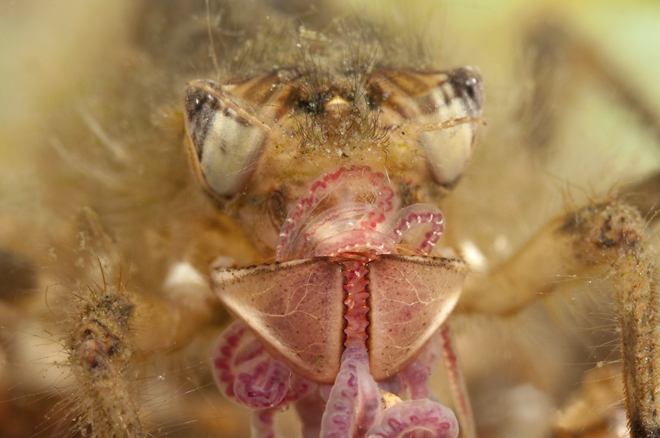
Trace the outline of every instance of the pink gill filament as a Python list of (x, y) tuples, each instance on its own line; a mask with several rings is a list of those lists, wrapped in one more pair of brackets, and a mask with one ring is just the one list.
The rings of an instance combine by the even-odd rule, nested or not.
[(365, 229), (374, 229), (385, 220), (385, 213), (391, 211), (393, 207), (392, 200), (396, 197), (393, 189), (387, 185), (381, 183), (385, 177), (381, 172), (373, 173), (369, 166), (353, 166), (349, 168), (343, 168), (333, 173), (328, 174), (317, 180), (311, 186), (307, 195), (300, 198), (296, 206), (290, 211), (286, 220), (280, 231), (279, 239), (276, 248), (276, 260), (284, 260), (290, 256), (292, 241), (296, 236), (298, 230), (317, 205), (344, 181), (354, 178), (368, 179), (371, 186), (380, 188), (377, 201), (378, 210), (369, 212), (361, 224)]
[(397, 243), (401, 241), (404, 235), (416, 226), (420, 226), (428, 223), (432, 227), (424, 236), (424, 240), (418, 244), (415, 250), (422, 255), (429, 255), (443, 236), (445, 225), (443, 214), (434, 206), (422, 204), (415, 204), (401, 210), (394, 218), (400, 220), (388, 234), (392, 236)]

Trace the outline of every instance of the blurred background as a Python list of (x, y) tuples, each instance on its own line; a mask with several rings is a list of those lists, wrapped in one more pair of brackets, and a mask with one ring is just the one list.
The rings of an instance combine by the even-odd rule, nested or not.
[[(419, 48), (419, 66), (442, 68), (466, 65), (478, 66), (486, 84), (487, 100), (480, 146), (464, 179), (442, 206), (449, 219), (447, 243), (458, 249), (478, 269), (486, 271), (505, 261), (548, 221), (564, 213), (569, 205), (582, 205), (651, 176), (660, 169), (660, 79), (660, 3), (653, 1), (496, 1), (474, 0), (436, 1), (267, 1), (245, 0), (241, 3), (209, 1), (219, 62), (241, 38), (242, 22), (256, 28), (269, 20), (300, 24), (318, 31), (332, 28), (334, 18), (357, 16)], [(180, 139), (180, 114), (175, 113), (186, 80), (217, 75), (209, 54), (206, 5), (203, 0), (187, 2), (47, 0), (1, 1), (0, 8), (0, 240), (3, 247), (18, 248), (43, 238), (59, 224), (70, 221), (70, 209), (87, 201), (71, 194), (71, 188), (84, 191), (85, 183), (74, 170), (48, 168), (62, 163), (46, 160), (61, 143), (84, 151), (88, 135), (136, 144), (153, 132), (165, 139)], [(543, 299), (524, 312), (504, 319), (475, 315), (459, 315), (454, 321), (481, 437), (626, 436), (618, 377), (616, 332), (607, 282), (602, 278), (561, 278), (563, 293)], [(247, 411), (222, 402), (209, 381), (205, 363), (208, 341), (199, 341), (175, 358), (159, 354), (150, 359), (159, 363), (141, 377), (152, 436), (248, 436)], [(66, 427), (40, 426), (64, 390), (43, 376), (43, 363), (58, 361), (58, 349), (40, 351), (35, 358), (16, 357), (5, 347), (0, 350), (0, 418), (25, 418), (35, 427), (16, 427), (9, 436), (62, 436)], [(7, 305), (0, 312), (0, 340), (4, 346), (25, 342), (10, 317), (13, 307)], [(581, 393), (589, 381), (606, 382), (605, 397)], [(575, 400), (587, 406), (577, 420), (561, 417)], [(54, 192), (43, 187), (66, 176), (71, 185)], [(285, 435), (296, 436), (290, 412), (281, 421)], [(157, 369), (168, 369), (176, 380), (163, 387)], [(434, 377), (438, 393), (447, 395), (441, 370)], [(114, 204), (98, 204), (112, 225)], [(239, 251), (231, 256), (248, 263), (253, 255)], [(598, 427), (579, 422), (585, 417), (602, 419)], [(185, 164), (171, 172), (185, 180)], [(160, 169), (159, 177), (165, 178), (170, 169)], [(39, 383), (27, 382), (30, 372)], [(568, 423), (564, 432), (557, 424)]]

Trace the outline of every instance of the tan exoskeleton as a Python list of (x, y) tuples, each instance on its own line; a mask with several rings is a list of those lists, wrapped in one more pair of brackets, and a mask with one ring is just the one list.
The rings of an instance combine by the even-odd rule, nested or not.
[[(239, 221), (266, 257), (274, 252), (276, 261), (324, 256), (342, 257), (357, 253), (368, 257), (364, 267), (366, 328), (360, 327), (368, 343), (371, 375), (379, 382), (402, 371), (406, 375), (405, 367), (444, 320), (450, 305), (428, 306), (435, 298), (442, 299), (454, 286), (439, 273), (416, 284), (419, 274), (402, 267), (399, 281), (391, 274), (384, 275), (394, 284), (412, 283), (411, 291), (395, 290), (396, 300), (380, 293), (381, 274), (375, 269), (379, 254), (396, 253), (397, 236), (385, 242), (381, 239), (402, 221), (423, 223), (418, 212), (429, 210), (420, 203), (441, 204), (443, 189), (455, 185), (470, 156), (483, 97), (479, 76), (470, 69), (434, 72), (378, 67), (378, 61), (342, 58), (347, 50), (333, 46), (329, 57), (318, 47), (312, 70), (296, 69), (278, 71), (236, 84), (193, 82), (186, 98), (189, 146), (200, 179), (213, 196), (231, 199), (228, 209)], [(469, 281), (458, 311), (505, 315), (515, 313), (553, 288), (546, 280), (556, 273), (581, 276), (607, 260), (621, 306), (619, 317), (624, 355), (635, 366), (624, 368), (632, 436), (653, 432), (655, 377), (651, 340), (656, 325), (652, 311), (655, 272), (649, 264), (642, 221), (633, 207), (615, 199), (570, 213), (548, 226), (507, 263), (492, 272)], [(339, 371), (340, 345), (351, 346), (351, 317), (347, 315), (346, 338), (336, 337), (343, 325), (341, 302), (355, 307), (348, 283), (342, 287), (350, 294), (344, 301), (339, 272), (335, 281), (323, 276), (309, 283), (318, 301), (301, 301), (291, 273), (278, 277), (277, 271), (290, 272), (291, 266), (214, 277), (214, 289), (225, 304), (255, 333), (265, 349), (308, 380), (331, 384)], [(241, 386), (234, 382), (241, 364), (225, 365), (234, 352), (218, 356), (223, 364), (216, 377), (220, 386), (233, 385), (230, 396)], [(344, 434), (366, 433), (375, 420), (361, 411), (375, 408), (355, 405), (355, 419), (348, 421)], [(455, 403), (463, 422), (463, 436), (475, 435), (465, 393), (455, 390)], [(407, 245), (415, 254), (430, 255), (437, 240), (423, 251), (428, 242)], [(381, 341), (381, 319), (406, 335), (390, 335)], [(463, 385), (455, 362), (447, 364), (454, 389)], [(399, 314), (395, 302), (422, 306), (408, 315)], [(331, 47), (333, 41), (312, 35), (305, 43)], [(314, 329), (296, 314), (312, 315), (321, 324)], [(407, 353), (400, 359), (382, 351), (393, 347)], [(415, 394), (414, 385), (401, 376), (401, 387)], [(273, 385), (270, 375), (257, 374), (261, 385)], [(268, 229), (263, 218), (269, 213), (277, 218)], [(308, 418), (303, 430), (315, 430), (316, 423)], [(311, 276), (310, 267), (300, 266), (302, 276)], [(314, 401), (322, 413), (325, 403), (315, 397)], [(321, 437), (330, 433), (327, 426), (321, 426)], [(309, 393), (303, 393), (288, 396), (293, 401)], [(334, 290), (340, 294), (330, 299), (324, 298)], [(424, 300), (418, 293), (431, 287)], [(391, 199), (383, 199), (388, 190), (394, 193)], [(377, 182), (387, 175), (388, 185)], [(422, 325), (408, 327), (413, 320)], [(450, 348), (444, 358), (454, 356)]]
[[(243, 35), (255, 11), (248, 11), (240, 26), (230, 27), (222, 14), (145, 2), (130, 50), (115, 56), (116, 73), (97, 72), (87, 95), (53, 124), (59, 126), (44, 137), (48, 143), (38, 179), (46, 184), (38, 193), (56, 214), (38, 213), (32, 222), (2, 217), (2, 388), (9, 388), (11, 396), (0, 397), (0, 417), (13, 436), (33, 436), (36, 433), (62, 437), (70, 431), (104, 438), (184, 435), (246, 436), (247, 420), (212, 384), (212, 373), (225, 393), (259, 409), (253, 420), (256, 435), (273, 432), (273, 414), (293, 402), (308, 436), (318, 436), (339, 410), (327, 406), (338, 397), (334, 388), (347, 389), (351, 373), (342, 374), (343, 363), (355, 367), (363, 400), (355, 404), (355, 433), (386, 433), (383, 424), (411, 412), (428, 421), (443, 418), (452, 434), (451, 416), (431, 398), (427, 375), (442, 353), (451, 388), (442, 393), (442, 401), (457, 413), (463, 436), (511, 436), (503, 426), (508, 417), (492, 412), (500, 403), (488, 395), (508, 392), (505, 373), (534, 383), (533, 401), (518, 399), (502, 407), (528, 414), (552, 394), (560, 404), (581, 373), (548, 390), (534, 378), (526, 359), (534, 355), (557, 375), (572, 369), (553, 350), (535, 354), (546, 345), (531, 324), (517, 326), (521, 333), (529, 330), (528, 356), (518, 355), (510, 339), (480, 323), (538, 316), (538, 299), (562, 289), (566, 280), (615, 285), (625, 387), (632, 437), (656, 436), (655, 268), (649, 230), (635, 208), (654, 209), (655, 199), (639, 199), (637, 195), (652, 192), (653, 177), (623, 191), (623, 196), (594, 197), (582, 207), (569, 201), (564, 214), (547, 222), (557, 214), (538, 211), (547, 225), (536, 231), (512, 233), (528, 241), (511, 245), (488, 267), (470, 244), (479, 233), (496, 248), (508, 247), (493, 214), (524, 228), (520, 205), (503, 201), (527, 192), (528, 210), (542, 210), (543, 198), (530, 196), (534, 169), (523, 153), (505, 143), (514, 137), (539, 147), (552, 142), (553, 116), (545, 111), (560, 99), (553, 78), (537, 79), (522, 128), (497, 142), (491, 135), (470, 168), (474, 137), (483, 117), (491, 133), (509, 115), (488, 104), (483, 116), (481, 79), (475, 68), (448, 69), (401, 54), (410, 48), (396, 37), (381, 36), (363, 22), (331, 21), (323, 32), (261, 30)], [(624, 410), (587, 381), (553, 427), (558, 436), (612, 436)], [(477, 401), (474, 426), (454, 347), (449, 344), (447, 320), (465, 353), (469, 394)], [(214, 76), (207, 51), (211, 32), (218, 47), (229, 46), (226, 59), (239, 65), (217, 72), (216, 80), (193, 80)], [(574, 40), (554, 46), (592, 69), (612, 73), (587, 55)], [(50, 398), (43, 405), (24, 401), (42, 397), (25, 377), (28, 373), (48, 381)], [(489, 91), (501, 100), (508, 92), (482, 68)], [(540, 32), (533, 50), (547, 56), (543, 42), (556, 44), (556, 34)], [(269, 378), (273, 391), (265, 396), (256, 390), (264, 389), (240, 373)], [(599, 379), (616, 382), (617, 363), (597, 369)], [(185, 142), (197, 181), (190, 177), (182, 150)], [(501, 180), (513, 181), (509, 191), (487, 190)], [(610, 409), (606, 416), (593, 408), (605, 398)], [(359, 352), (342, 362), (342, 351), (354, 346)], [(230, 320), (218, 297), (239, 321), (226, 328)], [(628, 94), (620, 92), (631, 107), (641, 108)], [(484, 202), (482, 193), (494, 193), (492, 205)], [(292, 317), (296, 312), (322, 325)], [(212, 351), (212, 340), (227, 329)], [(551, 426), (535, 422), (537, 431)]]

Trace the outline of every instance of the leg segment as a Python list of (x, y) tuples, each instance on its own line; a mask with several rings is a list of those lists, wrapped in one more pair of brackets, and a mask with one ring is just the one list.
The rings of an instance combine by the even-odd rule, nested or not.
[(476, 427), (461, 365), (450, 328), (449, 323), (445, 323), (439, 330), (439, 336), (442, 343), (442, 351), (443, 359), (448, 376), (452, 397), (455, 404), (461, 432), (463, 438), (476, 438)]
[(610, 274), (615, 286), (616, 299), (618, 303), (618, 321), (621, 328), (621, 347), (624, 383), (631, 436), (635, 438), (660, 437), (660, 421), (658, 417), (660, 404), (660, 379), (657, 362), (660, 352), (660, 313), (657, 272), (650, 258), (650, 250), (644, 235), (644, 224), (636, 211), (617, 204), (609, 204), (585, 209), (575, 214), (574, 220), (567, 224), (567, 231), (576, 235), (584, 235), (611, 265)]
[(644, 234), (646, 226), (636, 209), (615, 200), (585, 207), (551, 223), (508, 262), (486, 277), (478, 278), (467, 286), (464, 299), (457, 308), (484, 313), (506, 315), (515, 313), (544, 294), (552, 292), (556, 284), (557, 275), (588, 275), (605, 269), (613, 283), (617, 309), (617, 319), (620, 326), (624, 384), (631, 436), (635, 438), (660, 436), (659, 408), (660, 404), (660, 377), (656, 362), (660, 356), (660, 307), (658, 301), (658, 281), (656, 269), (652, 262), (653, 251)]

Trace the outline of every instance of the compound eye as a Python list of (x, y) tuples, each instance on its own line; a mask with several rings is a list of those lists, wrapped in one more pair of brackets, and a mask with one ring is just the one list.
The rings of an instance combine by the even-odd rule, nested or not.
[[(424, 123), (429, 123), (435, 126), (447, 126), (440, 129), (427, 131), (420, 134), (419, 139), (425, 150), (428, 161), (436, 182), (441, 185), (450, 186), (456, 183), (462, 174), (473, 152), (479, 127), (478, 121), (469, 121), (481, 117), (484, 94), (483, 82), (480, 75), (474, 68), (464, 67), (446, 72), (447, 80), (442, 82), (428, 95), (421, 99), (424, 103), (420, 106), (425, 114), (422, 118)], [(430, 109), (424, 112), (424, 108)]]
[(208, 81), (196, 81), (218, 92), (213, 95), (208, 91), (195, 86), (189, 86), (185, 92), (185, 117), (188, 149), (192, 159), (192, 165), (205, 187), (214, 195), (221, 198), (231, 197), (241, 190), (254, 169), (260, 152), (266, 140), (265, 132), (250, 123), (227, 104), (232, 102), (220, 100), (217, 96), (225, 96), (230, 99), (216, 82)]

